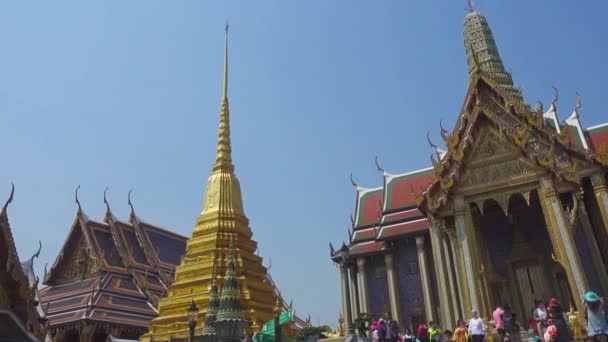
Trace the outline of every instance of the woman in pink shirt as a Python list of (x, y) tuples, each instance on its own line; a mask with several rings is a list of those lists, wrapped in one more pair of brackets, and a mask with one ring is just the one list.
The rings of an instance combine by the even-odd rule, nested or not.
[(499, 335), (501, 341), (503, 341), (506, 334), (505, 333), (503, 317), (504, 313), (504, 309), (500, 306), (498, 306), (493, 313), (493, 317), (494, 325)]

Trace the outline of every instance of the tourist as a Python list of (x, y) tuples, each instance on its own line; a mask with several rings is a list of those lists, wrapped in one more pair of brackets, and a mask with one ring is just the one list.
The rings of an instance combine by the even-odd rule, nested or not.
[(562, 309), (561, 304), (557, 298), (553, 297), (549, 301), (547, 309), (547, 325), (554, 325), (557, 330), (557, 335), (555, 339), (556, 342), (569, 342), (573, 340), (570, 334), (567, 322)]
[(405, 331), (404, 340), (404, 342), (415, 342), (415, 338), (414, 336), (409, 328), (408, 327)]
[(516, 316), (508, 305), (505, 305), (503, 309), (504, 313), (502, 317), (504, 328), (507, 337), (509, 335), (511, 342), (521, 342), (521, 335), (520, 328), (519, 324), (516, 319)]
[(386, 342), (387, 331), (387, 327), (384, 319), (380, 318), (379, 322), (379, 326), (377, 330), (378, 332), (378, 337), (380, 342)]
[(538, 336), (544, 336), (544, 327), (546, 323), (547, 317), (547, 312), (546, 307), (544, 302), (540, 300), (536, 300), (536, 307), (533, 313), (534, 320), (536, 324), (536, 329)]
[(428, 333), (428, 329), (424, 322), (421, 322), (418, 327), (417, 332), (417, 339), (421, 342), (428, 342), (430, 341)]
[(397, 321), (393, 319), (390, 313), (386, 313), (386, 341), (389, 342), (397, 342), (399, 334), (399, 327)]
[(436, 325), (438, 324), (434, 321), (430, 321), (429, 324), (430, 328), (428, 330), (429, 334), (429, 338), (431, 342), (440, 342), (441, 338), (441, 329)]
[(371, 336), (373, 342), (380, 342), (380, 338), (379, 333), (380, 324), (379, 321), (374, 321), (371, 326), (372, 330)]
[(558, 334), (558, 330), (555, 325), (549, 325), (546, 329), (543, 337), (544, 341), (545, 342), (555, 342), (557, 339)]
[(493, 313), (493, 315), (494, 325), (496, 329), (499, 336), (499, 342), (504, 342), (505, 332), (503, 319), (504, 309), (500, 306), (498, 306)]
[(452, 342), (453, 335), (451, 330), (445, 330), (442, 335), (442, 337), (441, 342)]
[(467, 342), (468, 338), (467, 330), (465, 321), (464, 320), (460, 320), (459, 319), (457, 328), (454, 331), (454, 337), (453, 337), (455, 342)]
[(604, 308), (604, 302), (594, 291), (589, 291), (584, 294), (584, 301), (585, 315), (587, 322), (587, 332), (588, 336), (592, 336), (597, 340), (601, 342), (608, 342), (608, 325)]
[(468, 332), (470, 337), (471, 335), (472, 342), (483, 342), (485, 335), (485, 325), (483, 320), (478, 314), (477, 310), (473, 308), (472, 313), (473, 318), (469, 321)]

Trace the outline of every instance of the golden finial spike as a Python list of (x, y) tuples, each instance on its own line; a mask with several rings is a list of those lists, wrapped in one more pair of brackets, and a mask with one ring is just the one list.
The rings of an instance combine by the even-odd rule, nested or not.
[(225, 31), (225, 48), (224, 65), (224, 69), (223, 90), (223, 98), (227, 98), (228, 94), (228, 34), (229, 26), (227, 21), (226, 20)]
[(230, 133), (229, 116), (228, 91), (228, 31), (229, 27), (226, 22), (225, 31), (225, 45), (224, 68), (223, 91), (221, 102), (220, 117), (218, 137), (218, 144), (217, 148), (216, 161), (213, 167), (214, 171), (219, 170), (223, 170), (228, 172), (232, 172), (234, 168), (232, 164), (231, 155)]

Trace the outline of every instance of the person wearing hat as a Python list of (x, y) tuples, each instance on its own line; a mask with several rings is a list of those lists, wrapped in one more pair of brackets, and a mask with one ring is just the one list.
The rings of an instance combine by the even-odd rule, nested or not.
[(594, 336), (598, 340), (602, 342), (608, 342), (608, 325), (605, 314), (603, 301), (594, 291), (589, 291), (584, 294), (584, 301), (585, 313), (587, 321), (587, 332), (588, 336)]

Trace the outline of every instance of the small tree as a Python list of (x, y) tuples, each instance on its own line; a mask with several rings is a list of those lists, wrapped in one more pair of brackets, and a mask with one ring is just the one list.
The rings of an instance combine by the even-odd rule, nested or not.
[(353, 324), (355, 328), (359, 332), (359, 336), (366, 337), (367, 337), (367, 333), (372, 322), (372, 316), (366, 313), (362, 313), (354, 320)]
[(307, 326), (298, 331), (298, 332), (296, 336), (296, 340), (310, 340), (311, 338), (318, 339), (324, 331), (324, 327)]

